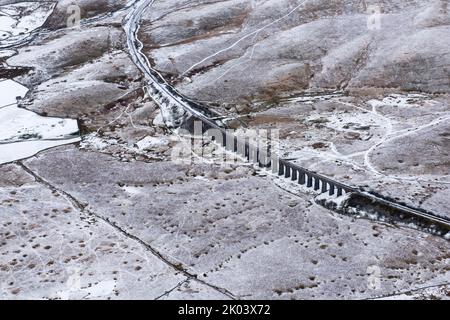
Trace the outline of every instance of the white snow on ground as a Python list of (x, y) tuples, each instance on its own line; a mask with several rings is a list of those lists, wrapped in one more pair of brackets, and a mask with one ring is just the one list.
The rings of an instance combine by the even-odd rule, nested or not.
[(15, 104), (2, 109), (0, 112), (0, 143), (11, 142), (16, 142), (26, 140), (47, 139), (64, 139), (68, 135), (75, 134), (79, 131), (76, 121), (56, 118), (48, 118), (42, 117), (32, 112), (18, 108)]
[(339, 93), (336, 93), (332, 94), (319, 95), (305, 96), (301, 96), (292, 98), (284, 99), (285, 101), (294, 102), (298, 102), (306, 104), (312, 104), (316, 103), (320, 101), (324, 101), (329, 100), (333, 98), (338, 98), (342, 96), (343, 95)]
[(76, 282), (74, 283), (67, 283), (68, 289), (59, 291), (51, 298), (56, 299), (64, 300), (81, 299), (101, 299), (106, 296), (111, 295), (115, 288), (116, 284), (116, 280), (105, 280), (91, 286), (85, 287), (81, 287), (81, 284)]
[(2, 164), (30, 157), (44, 150), (58, 146), (66, 144), (76, 143), (81, 139), (77, 138), (74, 138), (67, 140), (43, 140), (23, 142), (19, 142), (8, 144), (0, 145), (0, 164)]
[(137, 142), (136, 145), (139, 150), (143, 150), (150, 149), (153, 147), (161, 146), (162, 145), (166, 145), (169, 143), (168, 139), (164, 138), (148, 136), (143, 139)]
[(381, 100), (377, 100), (375, 99), (368, 101), (368, 104), (373, 107), (387, 106), (406, 107), (411, 107), (416, 102), (420, 99), (427, 98), (425, 95), (415, 94), (409, 94), (405, 95), (397, 94), (393, 94)]
[(354, 132), (355, 130), (359, 130), (359, 133), (363, 135), (362, 139), (364, 140), (370, 138), (371, 136), (369, 132), (363, 132), (364, 127), (370, 128), (373, 127), (384, 127), (385, 125), (380, 119), (369, 113), (353, 112), (355, 113), (335, 113), (329, 114), (324, 117), (323, 113), (310, 116), (305, 119), (309, 122), (319, 121), (323, 118), (323, 125), (331, 129), (339, 131), (343, 131)]
[(11, 37), (11, 31), (13, 30), (13, 26), (16, 22), (16, 20), (10, 17), (5, 15), (1, 15), (1, 12), (0, 14), (0, 40), (7, 39), (10, 35)]
[(99, 137), (98, 137), (96, 133), (92, 133), (83, 137), (83, 139), (80, 145), (80, 149), (85, 149), (92, 148), (101, 151), (112, 145), (117, 144), (117, 141), (113, 139), (106, 140)]
[[(329, 150), (316, 150), (309, 145), (298, 148), (292, 148), (292, 141), (282, 141), (280, 145), (287, 158), (315, 162), (309, 167), (313, 169), (318, 162), (342, 161), (358, 170), (368, 170), (376, 176), (380, 177), (384, 175), (372, 165), (370, 155), (380, 146), (392, 140), (409, 135), (434, 125), (449, 120), (445, 113), (438, 113), (431, 119), (427, 118), (426, 123), (420, 122), (421, 117), (413, 117), (406, 119), (393, 118), (379, 112), (378, 108), (389, 106), (396, 108), (403, 108), (407, 111), (417, 109), (422, 104), (429, 106), (439, 104), (428, 96), (419, 94), (393, 94), (379, 100), (374, 99), (367, 102), (367, 109), (356, 104), (336, 100), (340, 103), (355, 108), (355, 112), (342, 112), (316, 113), (304, 118), (304, 122), (319, 123), (323, 126), (338, 132), (358, 133), (361, 141), (370, 141), (370, 144), (364, 145), (350, 152), (339, 150), (333, 142), (328, 141)], [(424, 175), (422, 180), (431, 180), (435, 181), (436, 177)], [(407, 177), (389, 175), (392, 179), (410, 179)], [(363, 163), (359, 162), (361, 157), (365, 159)], [(311, 133), (309, 137), (315, 137), (315, 133)], [(414, 176), (413, 180), (418, 178)]]
[[(148, 136), (132, 144), (122, 145), (123, 148), (135, 154), (145, 155), (149, 149), (153, 149), (164, 148), (169, 145), (171, 141), (174, 137), (156, 137)], [(107, 152), (112, 150), (110, 149), (115, 147), (113, 146), (121, 145), (121, 142), (119, 140), (112, 138), (105, 138), (100, 136), (97, 131), (88, 135), (83, 136), (79, 148), (88, 150), (90, 149), (96, 150), (102, 152)]]
[(327, 193), (329, 192), (326, 192), (319, 195), (315, 198), (316, 201), (325, 200), (328, 202), (333, 202), (336, 206), (338, 209), (342, 209), (346, 203), (349, 199), (349, 194), (346, 194), (346, 193), (339, 197), (338, 197), (335, 195), (331, 196)]
[(444, 297), (448, 296), (450, 288), (448, 284), (439, 286), (426, 288), (418, 290), (412, 291), (378, 299), (379, 300), (436, 300), (440, 300)]
[[(31, 2), (23, 2), (15, 4), (0, 6), (0, 46), (6, 46), (27, 37), (29, 33), (43, 25), (49, 15), (51, 14), (53, 6), (50, 6), (49, 3)], [(30, 14), (28, 15), (21, 16), (21, 12), (27, 12)]]
[[(42, 117), (32, 112), (18, 107), (17, 100), (24, 97), (28, 91), (27, 88), (12, 80), (1, 79), (0, 84), (0, 164), (30, 157), (43, 150), (53, 147), (70, 143), (79, 142), (79, 138), (74, 136), (79, 131), (76, 120)], [(54, 4), (38, 2), (23, 2), (15, 4), (0, 6), (0, 47), (7, 47), (24, 39), (34, 30), (40, 27), (51, 13)], [(8, 57), (14, 53), (10, 50), (4, 50), (0, 52), (0, 57)]]
[(0, 81), (0, 164), (9, 162), (25, 158), (32, 156), (41, 151), (49, 148), (79, 141), (79, 137), (72, 137), (79, 131), (76, 120), (43, 117), (17, 106), (17, 99), (25, 96), (28, 90), (27, 88), (12, 80)]
[[(80, 138), (72, 136), (79, 131), (76, 121), (56, 118), (47, 118), (18, 107), (17, 100), (24, 97), (29, 90), (13, 80), (0, 79), (0, 164), (30, 157), (43, 150), (60, 145), (77, 142)], [(41, 26), (52, 11), (54, 4), (37, 2), (23, 2), (15, 4), (0, 6), (0, 47), (7, 47), (25, 38), (34, 30)], [(10, 50), (1, 50), (0, 57), (8, 57), (14, 53)]]
[(29, 90), (25, 87), (12, 80), (3, 80), (5, 81), (0, 81), (0, 108), (3, 108), (8, 105), (15, 104), (17, 103), (17, 98), (23, 98)]
[[(0, 50), (0, 59), (7, 58), (8, 58), (14, 55), (15, 53), (15, 51), (13, 50)], [(0, 37), (0, 42), (1, 40), (1, 35)]]
[(130, 186), (125, 186), (121, 188), (130, 195), (132, 196), (141, 194), (142, 192), (142, 188), (138, 187)]
[(296, 181), (291, 181), (282, 177), (281, 177), (269, 170), (264, 169), (261, 171), (263, 171), (271, 178), (275, 185), (282, 189), (294, 194), (308, 194), (316, 196), (317, 196), (321, 193), (318, 191), (316, 191), (311, 188), (306, 187), (306, 184), (302, 185), (298, 184), (298, 182)]

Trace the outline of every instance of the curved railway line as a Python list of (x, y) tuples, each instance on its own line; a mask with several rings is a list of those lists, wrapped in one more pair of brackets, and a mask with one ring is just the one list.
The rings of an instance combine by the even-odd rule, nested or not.
[[(141, 18), (146, 9), (153, 4), (156, 0), (139, 0), (134, 3), (130, 12), (124, 20), (123, 25), (126, 33), (129, 52), (133, 61), (145, 76), (148, 83), (146, 89), (150, 96), (160, 107), (172, 109), (180, 109), (193, 119), (201, 121), (202, 125), (202, 133), (210, 129), (218, 130), (222, 135), (222, 141), (218, 143), (229, 150), (242, 156), (249, 161), (271, 170), (280, 176), (312, 189), (322, 194), (327, 194), (331, 197), (338, 197), (348, 194), (354, 203), (359, 203), (363, 206), (370, 206), (388, 215), (391, 221), (407, 221), (434, 231), (442, 235), (450, 234), (450, 220), (436, 214), (419, 209), (410, 207), (379, 195), (367, 192), (357, 187), (353, 187), (302, 167), (287, 160), (278, 158), (269, 151), (256, 147), (244, 139), (227, 131), (222, 124), (211, 118), (208, 114), (208, 108), (197, 103), (185, 97), (174, 89), (164, 78), (161, 74), (152, 68), (149, 61), (142, 51), (143, 45), (137, 36), (139, 31)], [(227, 143), (231, 141), (231, 150)]]

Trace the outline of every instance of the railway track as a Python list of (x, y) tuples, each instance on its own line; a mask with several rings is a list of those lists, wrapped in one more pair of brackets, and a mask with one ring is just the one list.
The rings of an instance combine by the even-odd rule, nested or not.
[(355, 207), (361, 206), (370, 207), (387, 215), (390, 221), (405, 221), (433, 231), (442, 235), (450, 235), (450, 220), (434, 213), (410, 207), (379, 195), (370, 193), (359, 188), (353, 187), (302, 167), (287, 160), (278, 158), (276, 154), (271, 154), (270, 150), (264, 150), (254, 145), (244, 138), (238, 136), (227, 131), (222, 124), (208, 115), (208, 108), (188, 99), (174, 89), (157, 70), (152, 69), (149, 61), (142, 51), (143, 45), (136, 35), (139, 31), (141, 18), (146, 9), (153, 4), (156, 0), (139, 0), (134, 3), (130, 12), (124, 20), (123, 24), (127, 37), (127, 43), (132, 60), (145, 76), (148, 83), (146, 88), (150, 96), (161, 108), (182, 110), (190, 117), (201, 122), (202, 126), (202, 134), (213, 128), (222, 135), (221, 141), (217, 142), (230, 151), (238, 154), (253, 163), (266, 168), (279, 176), (309, 188), (320, 194), (326, 194), (331, 198), (347, 195)]

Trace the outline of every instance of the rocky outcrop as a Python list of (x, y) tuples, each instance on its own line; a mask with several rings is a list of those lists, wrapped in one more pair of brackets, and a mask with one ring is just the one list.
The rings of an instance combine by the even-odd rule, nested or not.
[(21, 106), (45, 116), (66, 117), (80, 120), (92, 129), (97, 129), (117, 116), (116, 107), (122, 108), (132, 99), (137, 99), (142, 93), (141, 75), (124, 50), (124, 44), (125, 36), (121, 27), (115, 27), (111, 25), (104, 26), (93, 23), (87, 27), (62, 29), (43, 34), (36, 38), (31, 45), (19, 49), (17, 54), (6, 61), (9, 66), (28, 68), (17, 80), (31, 88), (30, 92), (21, 102)]

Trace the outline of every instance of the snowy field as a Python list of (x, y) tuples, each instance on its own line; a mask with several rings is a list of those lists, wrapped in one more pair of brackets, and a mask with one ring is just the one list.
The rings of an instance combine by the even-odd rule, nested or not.
[[(331, 198), (245, 162), (226, 162), (213, 143), (200, 144), (203, 152), (186, 154), (182, 161), (174, 161), (173, 151), (190, 138), (167, 129), (159, 108), (144, 91), (145, 77), (133, 62), (130, 48), (142, 42), (144, 54), (155, 68), (183, 94), (205, 103), (237, 129), (276, 128), (280, 134), (280, 156), (318, 173), (443, 215), (450, 215), (449, 139), (450, 135), (448, 81), (445, 66), (449, 66), (447, 9), (440, 0), (384, 1), (382, 29), (367, 32), (367, 15), (359, 1), (315, 1), (267, 0), (246, 1), (157, 0), (142, 15), (136, 41), (124, 28), (123, 19), (148, 0), (139, 0), (134, 8), (129, 0), (79, 0), (82, 14), (80, 28), (67, 28), (67, 15), (71, 0), (49, 2), (35, 1), (0, 6), (0, 255), (0, 299), (449, 299), (450, 240), (415, 224), (397, 224), (383, 218), (383, 210), (343, 213), (323, 203)], [(337, 209), (347, 207), (350, 194), (333, 199)]]
[[(15, 81), (8, 79), (0, 79), (0, 164), (30, 157), (43, 150), (53, 147), (79, 141), (77, 120), (43, 117), (19, 107), (17, 103), (29, 93), (27, 88)], [(26, 38), (37, 28), (43, 24), (50, 13), (53, 6), (47, 3), (31, 2), (23, 2), (16, 4), (2, 6), (0, 10), (0, 48), (5, 48)], [(11, 50), (5, 49), (0, 51), (0, 57), (8, 57), (15, 52)]]

